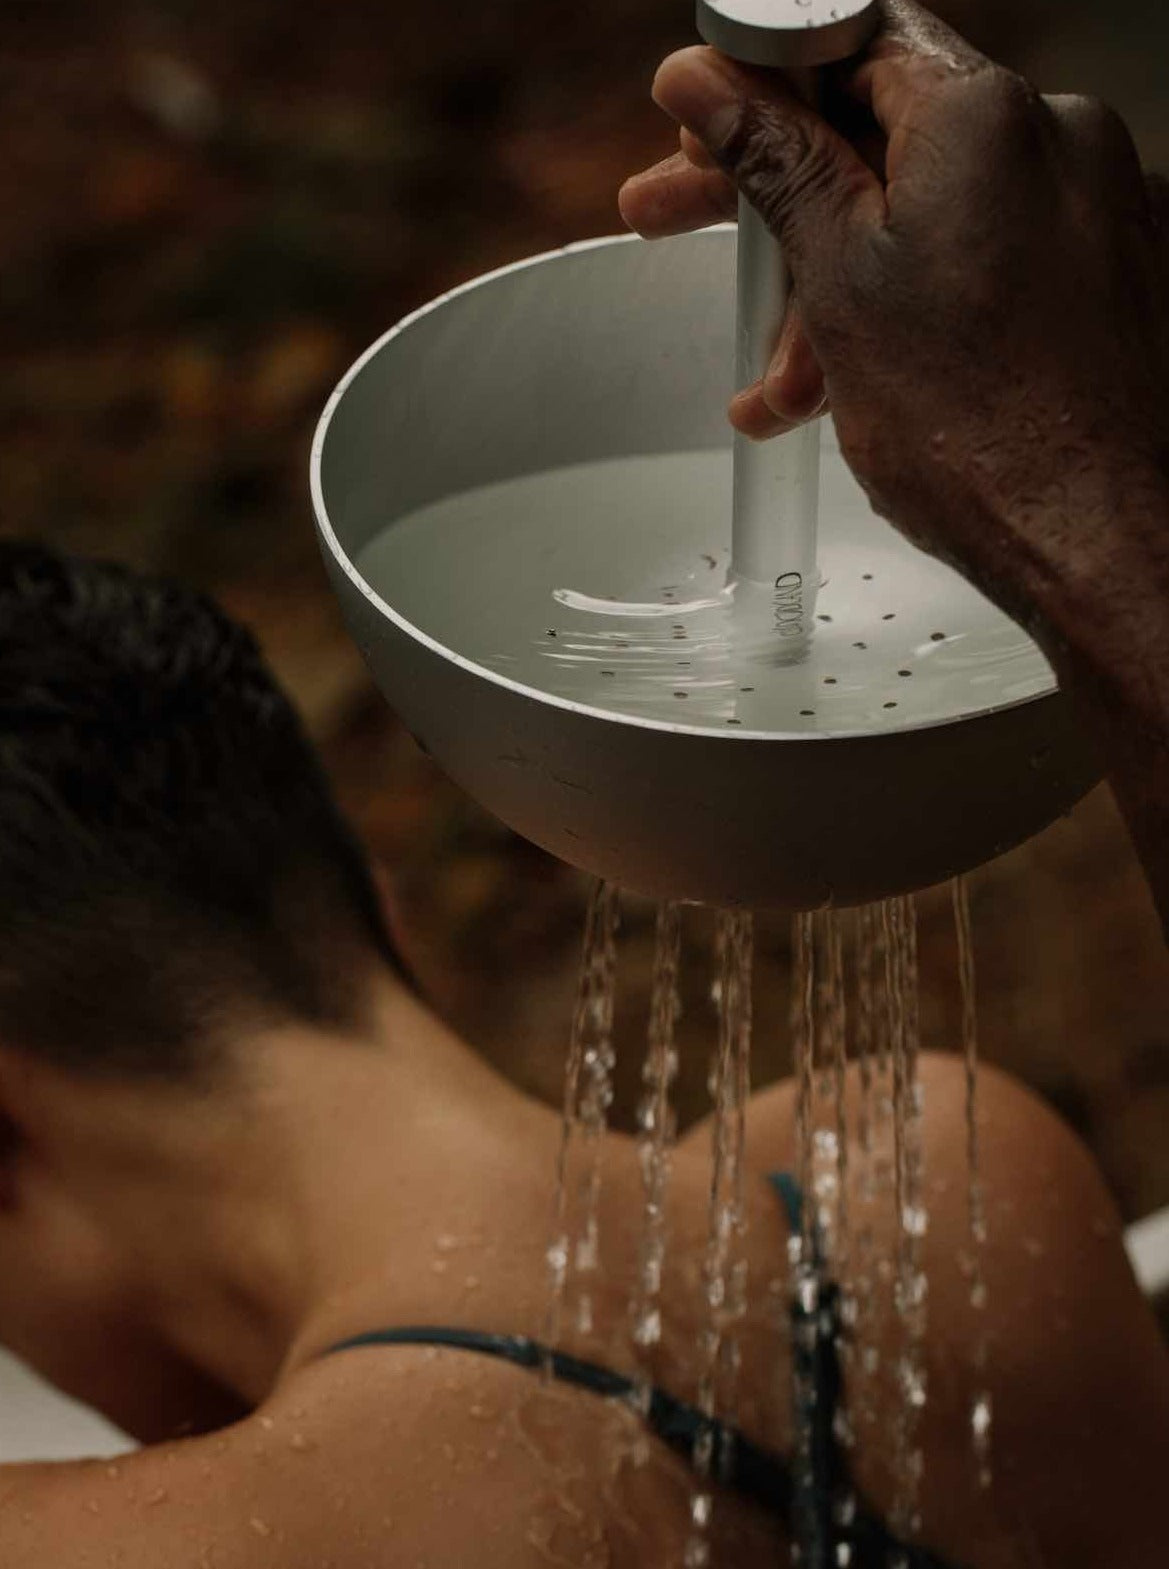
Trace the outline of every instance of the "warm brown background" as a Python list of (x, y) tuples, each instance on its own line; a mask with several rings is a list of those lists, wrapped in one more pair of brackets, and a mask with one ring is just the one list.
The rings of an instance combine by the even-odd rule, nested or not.
[[(592, 0), (592, 4), (375, 0), (7, 0), (0, 12), (0, 310), (3, 314), (0, 402), (0, 527), (162, 570), (213, 591), (257, 629), (279, 672), (297, 693), (349, 806), (396, 877), (419, 966), (434, 995), (469, 1035), (522, 1081), (555, 1096), (579, 927), (581, 880), (508, 835), (438, 777), (381, 706), (340, 626), (315, 555), (306, 490), (306, 451), (314, 418), (331, 384), (358, 350), (406, 310), (449, 284), (530, 252), (616, 228), (614, 192), (623, 174), (668, 149), (672, 137), (645, 94), (656, 58), (691, 37), (689, 0)], [(987, 1055), (1015, 1068), (1065, 1110), (1093, 1143), (1129, 1216), (1169, 1203), (1169, 989), (1160, 941), (1132, 855), (1103, 792), (1043, 839), (974, 879)], [(1151, 162), (1169, 149), (1169, 120), (1157, 100), (1169, 33), (1163, 0), (1128, 0), (1122, 21), (1095, 0), (950, 0), (970, 32), (1048, 85), (1110, 95), (1131, 117)], [(923, 899), (927, 1038), (953, 1044), (953, 943), (944, 895)], [(623, 1108), (628, 1109), (644, 1002), (649, 911), (633, 906), (621, 1017)], [(766, 925), (760, 1072), (782, 1067), (786, 933)], [(686, 1104), (701, 1100), (707, 921), (695, 919)]]

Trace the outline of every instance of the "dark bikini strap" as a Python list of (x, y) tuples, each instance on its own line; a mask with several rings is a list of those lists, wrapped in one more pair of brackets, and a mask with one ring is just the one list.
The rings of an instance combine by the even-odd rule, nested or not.
[[(734, 1427), (707, 1419), (699, 1410), (656, 1388), (652, 1390), (646, 1425), (664, 1443), (691, 1464), (699, 1437), (711, 1436), (718, 1480), (796, 1529), (800, 1509), (788, 1465), (778, 1456), (758, 1446)], [(330, 1348), (326, 1355), (362, 1348), (384, 1346), (436, 1347), (489, 1356), (534, 1372), (547, 1369), (553, 1379), (607, 1398), (633, 1402), (637, 1391), (633, 1381), (602, 1366), (545, 1347), (531, 1338), (443, 1327), (419, 1326), (375, 1331), (351, 1337)], [(899, 1543), (876, 1516), (859, 1506), (849, 1523), (836, 1526), (830, 1520), (812, 1534), (819, 1557), (807, 1553), (803, 1561), (812, 1569), (833, 1569), (839, 1561), (830, 1543), (849, 1545), (851, 1569), (885, 1569), (893, 1561), (907, 1569), (955, 1569), (938, 1557), (918, 1546)], [(819, 1520), (823, 1513), (822, 1500), (815, 1511)]]
[[(783, 1462), (725, 1424), (711, 1421), (694, 1408), (659, 1389), (653, 1389), (645, 1419), (653, 1434), (690, 1462), (700, 1439), (710, 1434), (721, 1480), (771, 1512), (791, 1513), (792, 1481)], [(555, 1380), (610, 1399), (634, 1402), (638, 1389), (632, 1380), (611, 1370), (558, 1351), (551, 1351), (530, 1338), (449, 1328), (409, 1327), (357, 1335), (331, 1348), (332, 1353), (369, 1346), (402, 1345), (440, 1347), (491, 1356), (531, 1371), (547, 1370)]]

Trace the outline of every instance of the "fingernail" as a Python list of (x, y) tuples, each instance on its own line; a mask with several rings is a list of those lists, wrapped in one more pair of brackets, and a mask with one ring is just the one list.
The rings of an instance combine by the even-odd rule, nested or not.
[(718, 148), (729, 140), (737, 125), (741, 114), (741, 95), (733, 81), (714, 61), (708, 50), (698, 48), (681, 51), (667, 59), (659, 70), (653, 86), (653, 99), (660, 107), (697, 136), (710, 148)]
[(735, 431), (753, 441), (765, 441), (792, 430), (791, 422), (777, 415), (761, 401), (761, 384), (756, 383), (753, 387), (746, 389), (735, 396), (729, 407), (729, 417)]
[(828, 401), (828, 394), (818, 388), (805, 394), (802, 399), (794, 398), (784, 390), (781, 378), (769, 378), (763, 385), (763, 400), (772, 413), (792, 424), (809, 423), (823, 413)]

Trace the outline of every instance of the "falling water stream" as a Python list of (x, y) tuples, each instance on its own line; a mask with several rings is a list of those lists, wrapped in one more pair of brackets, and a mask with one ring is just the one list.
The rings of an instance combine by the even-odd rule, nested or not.
[[(599, 1268), (599, 1216), (603, 1147), (611, 1102), (614, 1059), (612, 1038), (616, 984), (619, 895), (614, 886), (602, 883), (595, 887), (588, 907), (582, 961), (567, 1058), (562, 1134), (556, 1179), (552, 1241), (547, 1254), (551, 1286), (544, 1335), (545, 1346), (553, 1350), (560, 1346), (569, 1278), (574, 1275), (577, 1285), (576, 1330), (585, 1335), (591, 1330), (593, 1315), (592, 1279)], [(583, 1172), (579, 1185), (577, 1216), (570, 1215), (574, 1147), (580, 1142)]]
[[(638, 1156), (645, 1201), (638, 1271), (631, 1307), (631, 1329), (634, 1345), (644, 1351), (657, 1345), (662, 1337), (661, 1291), (668, 1236), (666, 1208), (675, 1120), (670, 1097), (679, 1066), (675, 1038), (680, 1009), (679, 984), (681, 913), (679, 905), (667, 902), (658, 909), (646, 1060), (643, 1069), (643, 1096), (638, 1109)], [(639, 1377), (639, 1404), (646, 1413), (650, 1388), (648, 1373)]]
[[(850, 913), (800, 914), (793, 919), (791, 1025), (796, 1111), (796, 1174), (803, 1204), (787, 1248), (795, 1413), (793, 1472), (796, 1524), (793, 1560), (805, 1565), (849, 1563), (850, 1548), (828, 1557), (824, 1528), (799, 1501), (813, 1498), (817, 1390), (810, 1370), (819, 1336), (832, 1335), (845, 1389), (832, 1432), (841, 1449), (887, 1442), (893, 1485), (889, 1524), (906, 1543), (920, 1534), (924, 1460), (919, 1429), (928, 1398), (925, 1349), (929, 1285), (922, 1256), (929, 1223), (925, 1189), (916, 900), (903, 895)], [(704, 1569), (712, 1562), (717, 1485), (729, 1461), (723, 1436), (736, 1422), (740, 1359), (739, 1331), (748, 1303), (744, 1157), (750, 1077), (755, 931), (751, 915), (724, 910), (716, 916), (716, 1042), (709, 1079), (713, 1129), (706, 1246), (701, 1264), (696, 1406), (706, 1421), (695, 1443), (689, 1525), (681, 1569)], [(600, 1259), (600, 1205), (603, 1147), (613, 1095), (613, 1028), (619, 904), (615, 888), (598, 884), (589, 902), (582, 963), (567, 1060), (562, 1141), (557, 1175), (546, 1342), (559, 1346), (567, 1313), (577, 1336), (591, 1333)], [(684, 908), (666, 903), (657, 912), (646, 1053), (637, 1116), (637, 1150), (644, 1204), (629, 1310), (628, 1338), (639, 1367), (632, 1403), (644, 1418), (652, 1400), (650, 1357), (664, 1337), (663, 1283), (668, 1241), (667, 1204), (676, 1131), (673, 1092), (677, 1074)], [(992, 1405), (988, 1388), (985, 1256), (987, 1229), (979, 1151), (977, 1026), (973, 948), (967, 888), (960, 879), (952, 888), (961, 1000), (961, 1035), (966, 1087), (969, 1253), (962, 1261), (978, 1326), (971, 1355), (976, 1379), (968, 1418), (976, 1473), (981, 1488), (991, 1486)], [(858, 1501), (849, 1491), (830, 1500), (837, 1528), (853, 1519)], [(825, 1310), (834, 1283), (840, 1294), (834, 1313)], [(878, 1246), (892, 1216), (892, 1245)], [(881, 1318), (892, 1311), (891, 1336)]]
[(978, 1076), (979, 1056), (975, 964), (968, 889), (965, 878), (958, 878), (951, 887), (958, 954), (958, 968), (961, 996), (961, 1037), (966, 1080), (966, 1115), (969, 1229), (971, 1246), (969, 1267), (971, 1307), (979, 1317), (973, 1345), (973, 1362), (978, 1385), (970, 1407), (971, 1436), (979, 1486), (987, 1490), (993, 1481), (992, 1460), (993, 1405), (989, 1390), (985, 1386), (988, 1358), (988, 1338), (986, 1321), (988, 1295), (985, 1272), (985, 1253), (988, 1236), (984, 1195), (982, 1184), (978, 1114)]
[(890, 1522), (899, 1535), (913, 1537), (920, 1531), (920, 1490), (925, 1458), (917, 1443), (917, 1428), (928, 1397), (924, 1352), (928, 1302), (928, 1281), (921, 1264), (921, 1245), (929, 1224), (923, 1195), (922, 1131), (923, 1096), (918, 1078), (919, 1031), (916, 903), (912, 898), (902, 897), (887, 902), (886, 965), (891, 1003), (891, 1051), (893, 1084), (894, 1176), (897, 1232), (894, 1301), (900, 1332), (897, 1367), (899, 1400), (894, 1419), (893, 1460), (895, 1490)]
[(738, 912), (720, 912), (717, 918), (716, 947), (718, 971), (712, 992), (718, 1011), (717, 1046), (710, 1073), (709, 1088), (714, 1109), (707, 1242), (702, 1271), (703, 1298), (699, 1353), (698, 1408), (707, 1423), (696, 1439), (693, 1458), (696, 1481), (690, 1499), (691, 1532), (684, 1551), (684, 1569), (704, 1569), (711, 1559), (710, 1531), (714, 1501), (712, 1485), (727, 1470), (732, 1457), (716, 1443), (716, 1433), (736, 1423), (740, 1351), (736, 1332), (747, 1310), (747, 1261), (744, 1250), (746, 1225), (744, 1170), (747, 1101), (750, 1091), (754, 933), (752, 916)]

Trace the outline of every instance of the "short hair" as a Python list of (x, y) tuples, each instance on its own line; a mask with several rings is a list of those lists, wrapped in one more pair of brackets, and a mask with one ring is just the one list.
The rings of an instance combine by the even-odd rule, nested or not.
[(264, 662), (253, 637), (202, 595), (110, 563), (70, 558), (34, 544), (0, 540), (0, 1042), (84, 1072), (178, 1077), (199, 1068), (245, 1019), (261, 1026), (296, 1021), (357, 1032), (366, 1021), (371, 962), (406, 976), (387, 929), (369, 860), (342, 815), (299, 717)]

